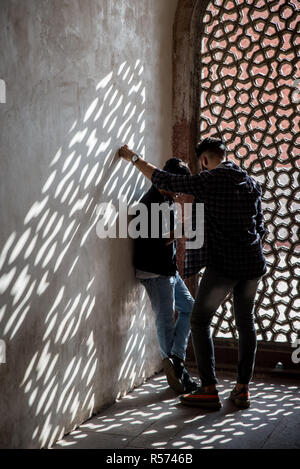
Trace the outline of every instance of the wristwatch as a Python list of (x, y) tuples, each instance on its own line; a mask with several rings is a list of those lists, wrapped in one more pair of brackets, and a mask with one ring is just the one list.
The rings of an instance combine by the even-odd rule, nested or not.
[(131, 157), (131, 163), (132, 161), (133, 165), (139, 160), (139, 156), (135, 154)]

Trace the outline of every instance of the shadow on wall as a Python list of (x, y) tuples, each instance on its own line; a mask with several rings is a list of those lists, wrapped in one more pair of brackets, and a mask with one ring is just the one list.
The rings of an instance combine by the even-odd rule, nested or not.
[[(95, 412), (95, 394), (112, 401), (133, 386), (137, 378), (140, 383), (145, 376), (145, 293), (140, 289), (129, 290), (128, 285), (123, 286), (120, 301), (133, 306), (130, 321), (122, 324), (122, 311), (118, 312), (120, 319), (119, 329), (120, 343), (111, 345), (119, 348), (119, 356), (115, 357), (116, 376), (110, 387), (120, 381), (119, 395), (115, 389), (101, 392), (101, 383), (95, 383), (95, 377), (101, 375), (105, 380), (109, 373), (100, 357), (104, 351), (99, 348), (95, 334), (95, 325), (104, 318), (103, 334), (111, 334), (113, 343), (114, 325), (105, 304), (99, 304), (93, 291), (98, 281), (94, 271), (85, 269), (84, 277), (73, 275), (80, 265), (88, 262), (86, 244), (89, 236), (96, 236), (96, 225), (99, 218), (96, 206), (102, 201), (116, 203), (121, 194), (125, 195), (129, 203), (143, 192), (144, 180), (141, 174), (137, 174), (133, 166), (116, 159), (115, 152), (122, 142), (127, 142), (143, 155), (145, 151), (144, 141), (146, 92), (143, 77), (143, 66), (138, 59), (135, 64), (122, 63), (117, 71), (109, 73), (96, 87), (95, 98), (86, 111), (82, 121), (74, 121), (65, 144), (59, 148), (49, 166), (49, 178), (42, 183), (40, 200), (35, 201), (25, 217), (23, 232), (12, 232), (5, 243), (0, 256), (0, 291), (1, 295), (0, 316), (0, 338), (6, 342), (8, 364), (1, 366), (0, 375), (4, 392), (2, 404), (10, 413), (10, 391), (14, 390), (20, 415), (18, 421), (11, 423), (13, 414), (4, 417), (2, 432), (14, 434), (13, 426), (23, 426), (32, 441), (32, 447), (49, 446)], [(126, 241), (106, 240), (97, 239), (97, 244), (111, 242), (120, 256)], [(15, 448), (23, 444), (18, 439), (9, 443)], [(129, 92), (121, 92), (118, 83)], [(139, 353), (138, 365), (133, 357)], [(108, 289), (110, 284), (101, 287)]]

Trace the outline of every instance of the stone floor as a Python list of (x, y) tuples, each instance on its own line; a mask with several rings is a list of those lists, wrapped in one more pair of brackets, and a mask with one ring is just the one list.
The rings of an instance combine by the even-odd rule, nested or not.
[(155, 376), (107, 409), (92, 418), (57, 443), (53, 448), (58, 449), (76, 448), (81, 449), (193, 449), (227, 448), (236, 449), (287, 449), (300, 448), (300, 384), (297, 380), (256, 376), (251, 386), (251, 408), (244, 410), (239, 410), (227, 399), (234, 383), (232, 374), (223, 372), (219, 377), (219, 394), (224, 406), (221, 410), (212, 412), (184, 406), (179, 403), (178, 396), (168, 387), (165, 377), (162, 373)]

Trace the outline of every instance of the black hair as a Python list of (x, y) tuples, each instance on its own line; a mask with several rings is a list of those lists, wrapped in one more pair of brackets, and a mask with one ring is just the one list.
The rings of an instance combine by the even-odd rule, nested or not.
[(223, 159), (226, 155), (226, 148), (224, 142), (220, 139), (212, 137), (207, 137), (209, 138), (205, 138), (202, 142), (199, 142), (196, 146), (195, 151), (198, 158), (200, 158), (201, 154), (207, 151)]
[(173, 158), (168, 159), (163, 168), (163, 170), (174, 174), (188, 175), (192, 174), (187, 164), (179, 158), (173, 157)]

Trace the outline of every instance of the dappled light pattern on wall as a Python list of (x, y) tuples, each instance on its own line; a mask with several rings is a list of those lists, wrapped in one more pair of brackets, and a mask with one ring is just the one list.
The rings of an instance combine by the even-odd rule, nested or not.
[[(19, 425), (23, 419), (31, 420), (32, 446), (48, 446), (95, 411), (95, 395), (102, 383), (95, 383), (95, 378), (106, 374), (103, 354), (95, 326), (107, 312), (104, 304), (95, 301), (99, 281), (94, 271), (85, 269), (84, 279), (80, 275), (80, 263), (88, 264), (90, 255), (87, 246), (91, 239), (100, 246), (110, 241), (97, 239), (96, 226), (99, 216), (97, 208), (100, 202), (110, 202), (116, 205), (119, 197), (124, 194), (130, 204), (143, 194), (145, 181), (135, 168), (119, 159), (115, 153), (122, 142), (126, 142), (142, 155), (146, 154), (144, 140), (146, 89), (143, 76), (144, 68), (139, 59), (133, 65), (125, 61), (99, 81), (95, 89), (94, 98), (80, 117), (73, 123), (65, 140), (50, 161), (47, 180), (36, 182), (40, 185), (40, 198), (34, 202), (26, 214), (22, 232), (12, 232), (2, 247), (0, 258), (0, 338), (6, 341), (8, 362), (6, 377), (8, 386), (19, 387), (19, 399), (23, 402)], [(121, 334), (119, 355), (115, 359), (116, 379), (120, 384), (118, 397), (130, 389), (138, 379), (139, 384), (145, 377), (145, 292), (139, 289), (133, 293), (124, 288), (123, 304), (118, 311), (120, 323), (113, 325), (106, 317), (104, 326), (110, 334)], [(121, 316), (127, 305), (132, 307), (129, 325)], [(16, 364), (20, 356), (27, 361), (21, 374)], [(29, 355), (25, 344), (35, 351)], [(115, 398), (118, 391), (112, 391), (111, 400)], [(74, 281), (78, 292), (74, 295)], [(133, 359), (138, 352), (139, 360)]]
[[(300, 118), (299, 67), (298, 54), (300, 45), (297, 29), (299, 22), (299, 0), (262, 0), (251, 2), (244, 0), (214, 0), (209, 3), (203, 18), (204, 28), (201, 40), (200, 63), (200, 138), (220, 133), (228, 145), (229, 156), (258, 180), (263, 187), (263, 204), (267, 233), (264, 243), (264, 251), (268, 266), (268, 272), (260, 284), (257, 302), (257, 330), (259, 339), (265, 341), (294, 342), (300, 327), (297, 279), (299, 272), (297, 257), (299, 253), (299, 240), (297, 235), (299, 200), (298, 184), (299, 166), (299, 126)], [(231, 301), (218, 310), (214, 322), (214, 336), (231, 338), (236, 335), (233, 321)]]

